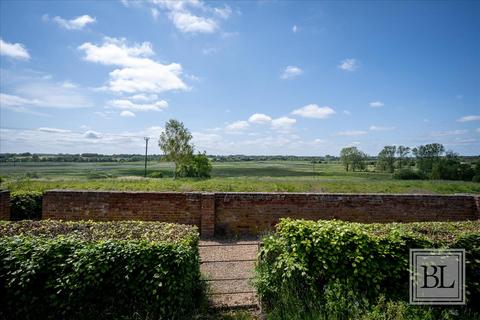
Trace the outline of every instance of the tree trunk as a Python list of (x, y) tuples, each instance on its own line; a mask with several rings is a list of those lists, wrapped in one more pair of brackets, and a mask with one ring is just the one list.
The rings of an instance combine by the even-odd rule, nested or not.
[(174, 180), (176, 180), (176, 174), (177, 168), (177, 164), (178, 163), (174, 162)]

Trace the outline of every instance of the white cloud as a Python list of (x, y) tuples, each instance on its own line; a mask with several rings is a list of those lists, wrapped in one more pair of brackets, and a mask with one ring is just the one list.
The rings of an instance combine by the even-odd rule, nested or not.
[(72, 19), (68, 20), (62, 18), (58, 16), (52, 18), (52, 22), (53, 21), (59, 25), (59, 26), (68, 30), (79, 30), (83, 29), (86, 25), (91, 24), (96, 22), (96, 19), (88, 15), (83, 15)]
[(295, 24), (292, 28), (292, 32), (295, 33), (297, 33), (299, 30), (298, 26), (296, 25)]
[(464, 116), (456, 120), (459, 122), (465, 122), (476, 121), (480, 121), (480, 115), (467, 115), (469, 116)]
[(314, 104), (310, 104), (298, 109), (297, 109), (292, 112), (293, 115), (296, 115), (308, 118), (325, 119), (331, 116), (336, 113), (331, 107), (327, 106), (319, 107), (318, 105)]
[(64, 81), (61, 85), (62, 87), (67, 88), (75, 88), (79, 87), (74, 83), (69, 81)]
[(384, 105), (384, 103), (380, 101), (374, 101), (369, 103), (370, 107), (376, 108), (383, 107)]
[(248, 121), (252, 123), (257, 123), (261, 124), (270, 122), (273, 119), (269, 116), (264, 114), (256, 113), (249, 117)]
[(478, 133), (480, 133), (480, 128), (477, 128), (476, 131)]
[(367, 133), (366, 131), (356, 130), (351, 130), (347, 131), (342, 131), (337, 133), (337, 135), (342, 136), (357, 136), (366, 135)]
[(374, 131), (389, 131), (394, 130), (397, 128), (393, 126), (386, 127), (384, 126), (377, 126), (373, 125), (371, 126), (370, 126), (369, 130)]
[(168, 103), (164, 100), (160, 100), (153, 103), (142, 104), (134, 103), (132, 101), (125, 99), (115, 99), (117, 100), (112, 100), (108, 102), (108, 105), (115, 108), (131, 110), (138, 111), (161, 111), (166, 108), (168, 107)]
[(173, 11), (168, 15), (174, 24), (181, 32), (186, 33), (211, 33), (215, 32), (218, 28), (217, 23), (213, 19), (197, 16), (188, 12)]
[(210, 48), (206, 48), (202, 49), (202, 53), (205, 55), (212, 55), (217, 53), (220, 52), (220, 48), (214, 47), (208, 47)]
[(350, 58), (342, 60), (338, 66), (341, 69), (345, 71), (356, 71), (354, 70), (358, 69), (358, 64), (357, 60), (352, 58)]
[(213, 12), (218, 16), (223, 19), (227, 19), (231, 16), (232, 12), (231, 8), (228, 6), (226, 5), (222, 8), (213, 8)]
[(296, 123), (296, 119), (291, 118), (287, 117), (284, 117), (286, 116), (275, 119), (274, 118), (271, 122), (271, 125), (272, 129), (282, 131), (286, 131), (290, 130), (295, 123)]
[(246, 121), (237, 121), (227, 125), (225, 128), (226, 131), (233, 132), (238, 132), (246, 129), (249, 127), (249, 123)]
[(36, 129), (39, 131), (45, 132), (58, 133), (65, 133), (72, 132), (69, 130), (55, 128), (43, 127)]
[(468, 133), (468, 130), (450, 130), (448, 131), (435, 131), (430, 133), (430, 135), (435, 137), (446, 136), (462, 135)]
[(19, 43), (10, 43), (3, 41), (0, 37), (0, 55), (22, 60), (29, 60), (30, 56), (27, 50), (23, 44)]
[(150, 0), (151, 3), (161, 9), (167, 11), (168, 18), (169, 18), (177, 29), (183, 33), (190, 33), (194, 34), (201, 33), (213, 33), (220, 30), (218, 18), (225, 20), (229, 18), (232, 14), (232, 11), (230, 7), (226, 5), (222, 7), (213, 7), (207, 6), (204, 2), (197, 0), (179, 0), (175, 1), (163, 0)]
[(151, 43), (145, 42), (128, 46), (125, 39), (105, 38), (103, 44), (98, 46), (88, 42), (81, 45), (79, 49), (85, 52), (84, 60), (107, 65), (114, 65), (122, 67), (110, 72), (110, 79), (108, 85), (108, 89), (115, 92), (123, 92), (132, 93), (147, 92), (156, 93), (174, 90), (188, 90), (187, 86), (180, 77), (182, 73), (182, 67), (179, 63), (163, 64), (146, 57), (148, 57), (154, 54)]
[(343, 112), (342, 110), (343, 114), (347, 115), (351, 115), (351, 112), (347, 110), (343, 110)]
[(102, 137), (100, 133), (95, 131), (89, 130), (83, 134), (83, 136), (84, 138), (89, 139), (101, 139)]
[(137, 95), (130, 96), (129, 99), (131, 100), (140, 101), (144, 101), (148, 102), (153, 101), (158, 99), (158, 96), (155, 94), (135, 94)]
[(132, 111), (124, 110), (126, 111), (122, 111), (120, 114), (120, 116), (125, 117), (135, 117), (135, 113), (131, 112)]
[(302, 74), (303, 72), (304, 71), (300, 68), (295, 66), (287, 66), (284, 70), (282, 76), (281, 74), (281, 79), (288, 79), (296, 77)]

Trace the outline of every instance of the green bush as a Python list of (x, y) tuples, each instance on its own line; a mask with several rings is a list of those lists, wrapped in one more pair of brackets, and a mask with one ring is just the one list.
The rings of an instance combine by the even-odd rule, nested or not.
[(13, 319), (116, 319), (120, 318), (171, 319), (185, 319), (191, 314), (203, 299), (203, 295), (199, 269), (198, 234), (195, 227), (153, 223), (147, 229), (147, 236), (138, 232), (149, 223), (122, 223), (67, 223), (43, 221), (41, 222), (7, 223), (0, 224), (0, 298), (1, 303), (0, 318)]
[(152, 172), (148, 174), (148, 177), (151, 178), (163, 178), (163, 173), (160, 171), (154, 171), (156, 172)]
[(10, 197), (11, 213), (11, 220), (18, 221), (16, 220), (33, 219), (41, 219), (42, 209), (42, 201), (43, 195), (41, 192), (31, 191), (23, 191), (18, 192), (13, 192)]
[(180, 164), (177, 174), (177, 176), (182, 177), (210, 178), (211, 176), (212, 166), (210, 161), (204, 152), (203, 154), (199, 153), (198, 155), (193, 155), (186, 160)]
[(413, 170), (414, 169), (408, 168), (402, 168), (394, 174), (394, 178), (396, 179), (405, 180), (421, 180), (427, 178), (421, 172)]
[[(276, 233), (264, 238), (257, 266), (255, 283), (260, 297), (265, 306), (273, 314), (293, 309), (287, 305), (294, 303), (297, 314), (304, 314), (306, 319), (315, 310), (337, 315), (341, 318), (350, 318), (353, 313), (366, 308), (382, 296), (391, 301), (408, 301), (408, 261), (410, 248), (461, 247), (466, 249), (469, 263), (467, 269), (467, 298), (470, 303), (470, 307), (475, 308), (472, 303), (479, 295), (478, 272), (480, 238), (480, 225), (479, 221), (456, 223), (370, 224), (351, 223), (339, 221), (311, 221), (284, 219), (277, 226)], [(343, 299), (350, 305), (338, 308), (338, 302)], [(288, 292), (287, 299), (284, 292)]]

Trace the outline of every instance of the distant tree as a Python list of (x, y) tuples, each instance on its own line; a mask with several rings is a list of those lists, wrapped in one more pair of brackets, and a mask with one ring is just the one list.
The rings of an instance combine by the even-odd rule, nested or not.
[(433, 143), (432, 144), (422, 145), (415, 148), (412, 151), (416, 158), (416, 164), (419, 170), (425, 174), (430, 175), (432, 171), (434, 164), (439, 162), (441, 156), (445, 150), (443, 144)]
[(351, 169), (353, 170), (351, 171), (360, 170), (365, 170), (366, 166), (365, 161), (367, 157), (365, 153), (359, 150), (355, 147), (346, 147), (341, 150), (340, 155), (340, 160), (341, 162), (344, 166), (347, 172)]
[(378, 155), (377, 167), (382, 171), (388, 171), (392, 173), (394, 172), (395, 157), (396, 151), (396, 146), (385, 146), (380, 152)]
[(192, 157), (194, 146), (191, 144), (192, 136), (188, 129), (184, 127), (183, 123), (174, 119), (170, 119), (165, 126), (165, 130), (161, 134), (159, 138), (159, 147), (165, 155), (166, 160), (174, 162), (175, 165), (174, 178), (175, 180), (177, 176), (177, 169), (182, 162), (187, 161)]
[(196, 155), (193, 155), (188, 159), (182, 162), (179, 169), (178, 175), (181, 177), (188, 177), (207, 178), (211, 178), (211, 173), (212, 167), (211, 162), (207, 156), (205, 152), (204, 153), (200, 153)]
[(402, 146), (398, 146), (396, 152), (397, 156), (397, 160), (398, 168), (403, 168), (403, 166), (407, 165), (408, 161), (407, 157), (410, 152), (410, 148), (405, 146), (400, 145)]

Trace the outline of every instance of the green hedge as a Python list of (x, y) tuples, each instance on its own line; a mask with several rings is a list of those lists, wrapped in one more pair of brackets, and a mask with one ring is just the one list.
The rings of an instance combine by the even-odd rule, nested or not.
[[(175, 319), (186, 319), (204, 299), (200, 278), (198, 245), (198, 233), (195, 227), (160, 223), (115, 222), (105, 223), (83, 222), (67, 223), (48, 221), (35, 222), (1, 223), (0, 230), (0, 316), (9, 319), (116, 319), (120, 318)], [(146, 228), (145, 233), (139, 232), (142, 228)]]
[(409, 248), (431, 248), (440, 247), (465, 248), (467, 253), (467, 298), (472, 308), (477, 308), (470, 302), (479, 301), (480, 285), (480, 221), (445, 223), (432, 222), (424, 223), (396, 224), (363, 224), (338, 221), (312, 221), (283, 219), (277, 226), (276, 234), (265, 236), (257, 265), (255, 282), (258, 293), (267, 310), (275, 312), (284, 307), (291, 308), (291, 303), (295, 304), (296, 312), (337, 305), (340, 300), (345, 300), (341, 310), (335, 310), (336, 314), (348, 317), (348, 312), (362, 304), (367, 305), (376, 301), (381, 297), (395, 301), (408, 301), (409, 255)]
[(17, 191), (10, 194), (11, 216), (11, 220), (15, 221), (27, 219), (33, 219), (37, 220), (41, 219), (42, 209), (42, 201), (43, 195), (41, 192), (33, 191)]

